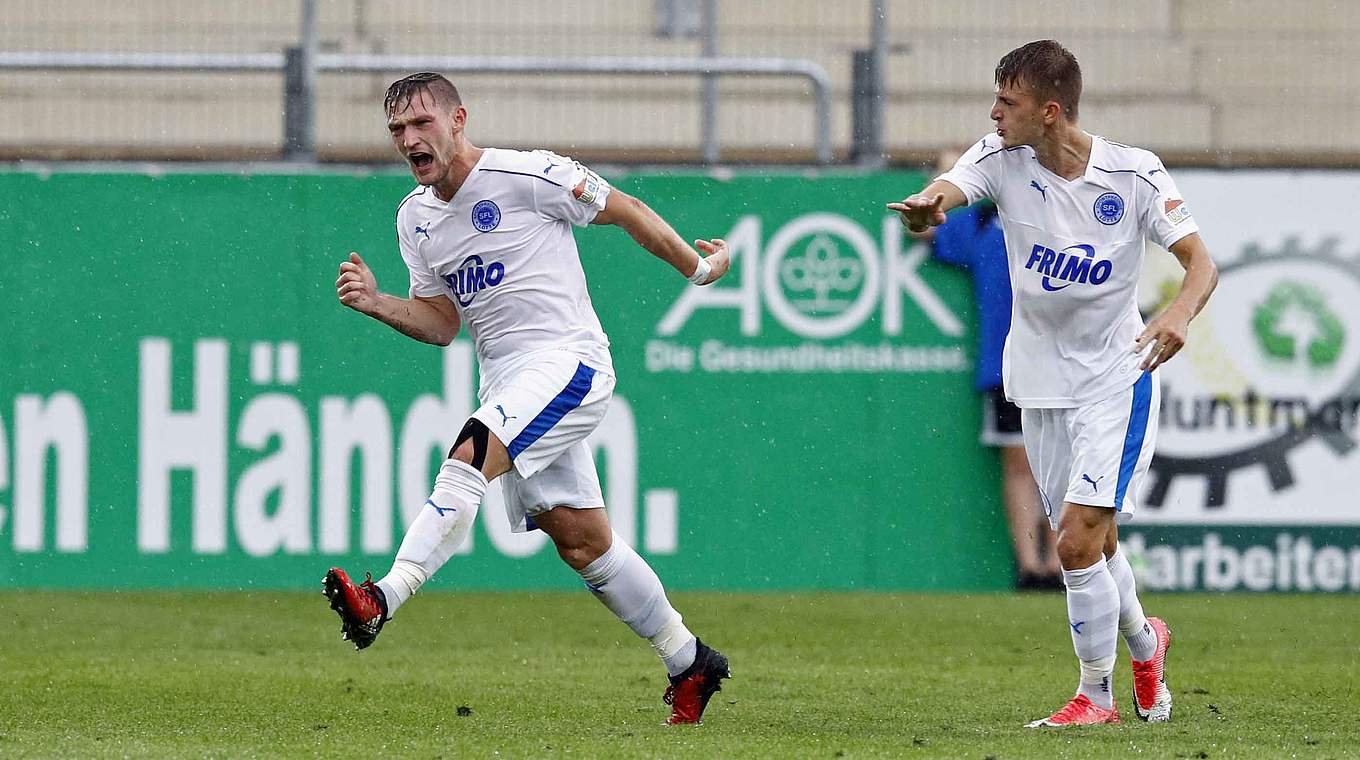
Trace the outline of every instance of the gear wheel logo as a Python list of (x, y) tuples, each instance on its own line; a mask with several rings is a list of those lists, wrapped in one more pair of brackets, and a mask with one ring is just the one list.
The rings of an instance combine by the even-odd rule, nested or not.
[[(1297, 478), (1289, 459), (1293, 451), (1308, 442), (1318, 441), (1339, 461), (1354, 455), (1360, 435), (1360, 348), (1346, 327), (1360, 323), (1360, 260), (1340, 255), (1336, 238), (1307, 247), (1291, 237), (1273, 251), (1249, 245), (1238, 260), (1220, 268), (1220, 288), (1211, 304), (1213, 337), (1201, 340), (1199, 361), (1179, 357), (1164, 370), (1160, 441), (1151, 465), (1144, 503), (1154, 510), (1166, 506), (1171, 485), (1182, 478), (1204, 482), (1203, 509), (1220, 510), (1228, 504), (1230, 476), (1237, 471), (1263, 468), (1271, 491), (1279, 493), (1294, 486)], [(1327, 452), (1310, 446), (1307, 457), (1328, 456)]]

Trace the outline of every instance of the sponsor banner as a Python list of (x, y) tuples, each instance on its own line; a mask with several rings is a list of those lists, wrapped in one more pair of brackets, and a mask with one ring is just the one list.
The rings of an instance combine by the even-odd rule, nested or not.
[[(1235, 172), (1187, 171), (1175, 173), (1187, 202), (1167, 210), (1170, 215), (1192, 207), (1204, 238), (1220, 267), (1221, 280), (1207, 308), (1192, 324), (1186, 348), (1162, 370), (1163, 395), (1157, 451), (1138, 514), (1137, 525), (1222, 526), (1279, 525), (1360, 526), (1360, 498), (1354, 493), (1360, 472), (1360, 236), (1352, 221), (1360, 190), (1355, 173), (1264, 171)], [(1142, 307), (1152, 314), (1175, 295), (1183, 272), (1171, 256), (1152, 251), (1140, 287)], [(1287, 216), (1259, 214), (1250, 199), (1267, 196), (1305, 199)]]
[[(477, 369), (466, 338), (443, 350), (418, 343), (337, 304), (333, 288), (338, 265), (352, 249), (363, 254), (386, 292), (405, 293), (408, 279), (395, 244), (393, 214), (411, 181), (399, 175), (0, 174), (7, 207), (0, 215), (10, 316), (0, 342), (0, 581), (11, 587), (313, 588), (328, 565), (385, 573), (406, 524), (425, 501), (438, 463), (475, 403)], [(978, 447), (979, 404), (971, 389), (972, 313), (968, 280), (909, 242), (882, 204), (921, 187), (921, 174), (614, 177), (616, 186), (649, 202), (687, 238), (726, 237), (735, 251), (732, 274), (717, 286), (696, 289), (614, 227), (576, 231), (596, 309), (611, 340), (619, 391), (593, 439), (613, 525), (653, 563), (670, 588), (795, 589), (805, 588), (1000, 589), (1012, 580), (994, 453)], [(579, 585), (540, 532), (512, 534), (494, 485), (469, 543), (436, 578), (433, 585), (462, 588), (567, 588)], [(465, 291), (514, 277), (509, 268), (458, 273)], [(501, 211), (490, 204), (475, 211), (478, 228), (495, 235)]]
[(1311, 526), (1289, 525), (1219, 526), (1207, 527), (1181, 525), (1129, 528), (1121, 532), (1121, 547), (1127, 552), (1142, 589), (1154, 591), (1360, 592), (1360, 528), (1349, 526)]

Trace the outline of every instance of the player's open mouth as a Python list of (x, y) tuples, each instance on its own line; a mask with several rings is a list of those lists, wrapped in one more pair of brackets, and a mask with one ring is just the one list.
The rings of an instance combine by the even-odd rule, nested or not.
[(433, 156), (427, 153), (417, 152), (408, 155), (408, 160), (413, 167), (417, 169), (422, 169), (429, 166), (433, 163)]

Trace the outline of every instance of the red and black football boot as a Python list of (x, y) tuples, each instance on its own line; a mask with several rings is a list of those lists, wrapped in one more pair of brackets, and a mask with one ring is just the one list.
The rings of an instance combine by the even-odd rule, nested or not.
[(1168, 626), (1162, 619), (1155, 617), (1147, 617), (1147, 624), (1157, 635), (1158, 644), (1152, 658), (1145, 662), (1133, 661), (1134, 699), (1135, 714), (1143, 720), (1150, 722), (1164, 722), (1170, 720), (1172, 711), (1172, 696), (1165, 679), (1165, 660), (1171, 641), (1171, 633)]
[(696, 655), (693, 664), (681, 674), (671, 677), (671, 684), (666, 690), (662, 700), (672, 707), (672, 712), (665, 724), (669, 725), (701, 723), (702, 716), (711, 697), (721, 689), (720, 680), (731, 677), (728, 660), (725, 656), (696, 639)]
[(342, 568), (331, 568), (323, 580), (323, 594), (329, 600), (331, 608), (339, 614), (342, 622), (342, 639), (352, 641), (358, 651), (371, 645), (384, 625), (387, 614), (387, 606), (383, 592), (372, 581), (371, 573), (367, 574), (364, 582), (356, 586)]

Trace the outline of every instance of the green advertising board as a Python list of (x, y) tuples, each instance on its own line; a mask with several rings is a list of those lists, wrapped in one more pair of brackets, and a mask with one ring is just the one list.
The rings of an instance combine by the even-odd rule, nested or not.
[[(476, 365), (466, 338), (445, 349), (418, 344), (337, 304), (333, 285), (339, 263), (351, 249), (363, 253), (387, 292), (405, 293), (407, 276), (394, 244), (393, 214), (410, 178), (388, 174), (27, 173), (0, 174), (7, 313), (0, 352), (0, 580), (17, 587), (166, 588), (306, 588), (332, 563), (384, 573), (406, 522), (427, 496), (437, 463), (474, 403)], [(993, 455), (978, 447), (979, 408), (972, 390), (972, 314), (968, 281), (909, 243), (882, 205), (921, 186), (921, 175), (617, 176), (616, 185), (648, 201), (687, 238), (725, 236), (736, 251), (733, 273), (715, 288), (695, 289), (613, 227), (576, 232), (593, 299), (611, 341), (619, 383), (609, 417), (593, 437), (614, 525), (675, 589), (999, 589), (1012, 580)], [(469, 545), (434, 581), (451, 588), (546, 588), (578, 584), (540, 533), (511, 534), (494, 485)]]

